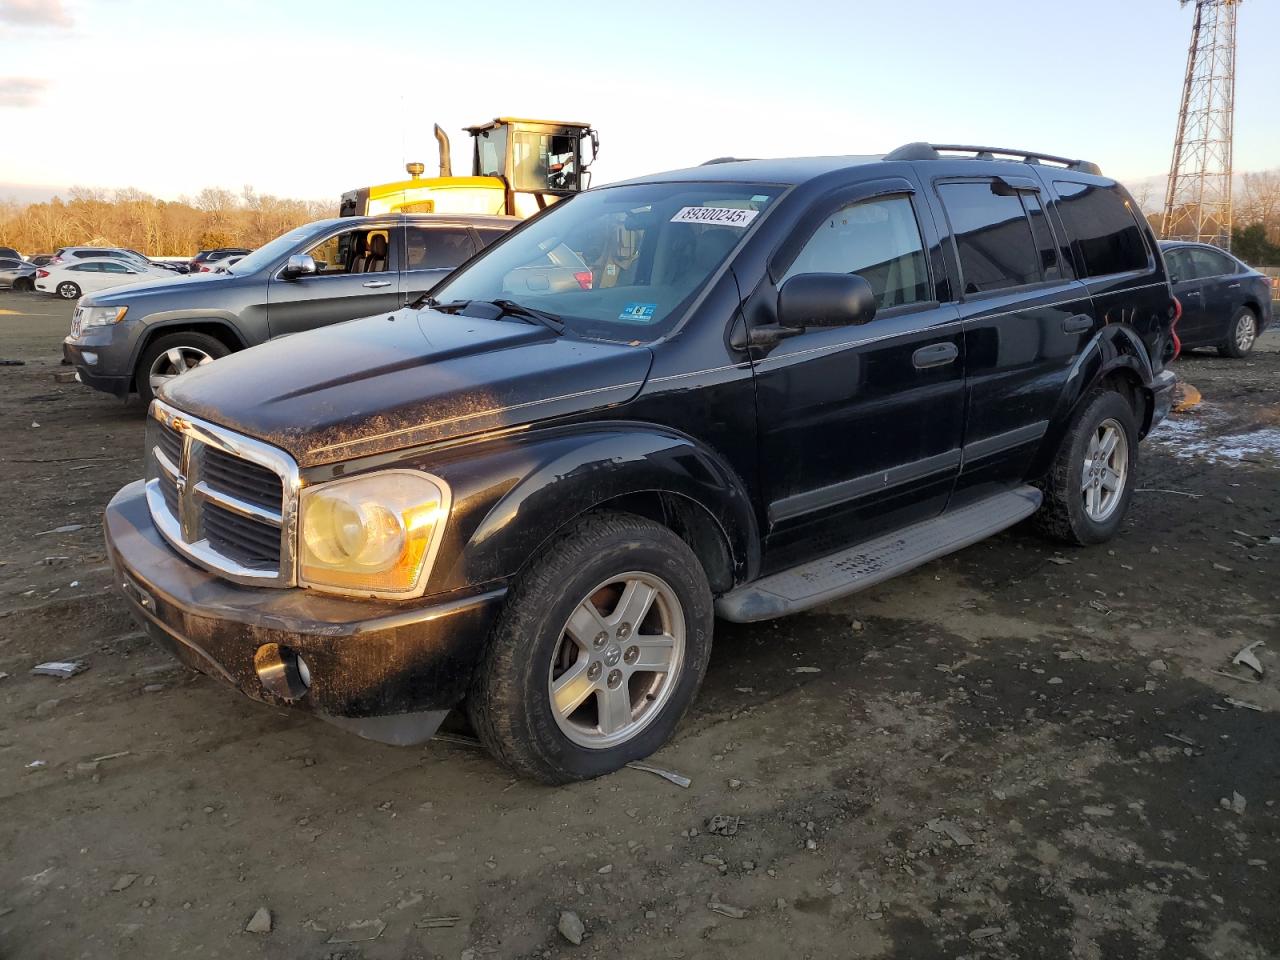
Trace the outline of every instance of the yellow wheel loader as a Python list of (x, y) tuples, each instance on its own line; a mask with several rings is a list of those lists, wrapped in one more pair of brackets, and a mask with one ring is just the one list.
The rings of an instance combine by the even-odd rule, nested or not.
[(450, 141), (438, 123), (434, 128), (440, 151), (439, 177), (423, 177), (424, 164), (406, 163), (407, 180), (362, 187), (342, 194), (339, 216), (371, 215), (389, 212), (499, 214), (529, 217), (563, 197), (588, 188), (590, 176), (588, 169), (599, 151), (598, 132), (585, 123), (499, 117), (490, 122), (466, 128), (473, 140), (471, 176), (452, 176)]

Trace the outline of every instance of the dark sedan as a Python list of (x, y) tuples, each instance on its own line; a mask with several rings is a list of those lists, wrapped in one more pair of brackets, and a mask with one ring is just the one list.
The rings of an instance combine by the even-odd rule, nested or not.
[(1272, 317), (1271, 287), (1269, 278), (1217, 247), (1193, 242), (1166, 241), (1161, 246), (1174, 293), (1182, 305), (1182, 315), (1177, 327), (1177, 334), (1184, 349), (1205, 346), (1215, 346), (1223, 357), (1241, 358), (1249, 353), (1261, 332), (1270, 324)]

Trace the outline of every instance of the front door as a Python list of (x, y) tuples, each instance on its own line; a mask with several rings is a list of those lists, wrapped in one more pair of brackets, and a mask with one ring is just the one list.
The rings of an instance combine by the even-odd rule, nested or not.
[[(959, 464), (964, 412), (964, 363), (961, 331), (954, 304), (937, 302), (934, 269), (924, 237), (933, 235), (931, 220), (924, 235), (912, 183), (896, 179), (866, 185), (842, 196), (800, 228), (810, 235), (790, 265), (776, 265), (782, 272), (777, 286), (798, 273), (838, 272), (858, 274), (870, 282), (877, 298), (877, 317), (863, 325), (813, 330), (781, 341), (754, 363), (762, 488), (767, 501), (765, 570), (790, 566), (915, 519), (936, 515), (946, 504)], [(767, 280), (751, 299), (776, 300), (776, 288)]]
[(395, 225), (358, 227), (335, 231), (306, 251), (316, 263), (317, 273), (288, 279), (283, 276), (283, 264), (268, 283), (268, 324), (272, 337), (290, 334), (338, 322), (398, 309), (400, 305), (399, 274), (401, 232)]

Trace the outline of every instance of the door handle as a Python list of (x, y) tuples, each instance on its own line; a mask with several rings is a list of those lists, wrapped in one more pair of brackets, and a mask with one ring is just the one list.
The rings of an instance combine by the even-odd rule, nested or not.
[(950, 364), (958, 358), (959, 352), (956, 344), (949, 343), (937, 343), (917, 349), (912, 356), (912, 362), (916, 369), (925, 369)]
[(1228, 284), (1228, 289), (1232, 289), (1239, 288), (1242, 284), (1238, 281)]
[(1190, 290), (1180, 294), (1180, 296), (1187, 297), (1197, 297), (1201, 296), (1201, 291), (1197, 290)]
[(364, 282), (363, 287), (368, 288), (383, 288), (391, 285), (391, 281), (381, 280), (374, 281)]
[(1079, 314), (1067, 318), (1062, 321), (1061, 327), (1064, 333), (1072, 334), (1084, 332), (1090, 330), (1093, 326), (1093, 318), (1087, 315)]

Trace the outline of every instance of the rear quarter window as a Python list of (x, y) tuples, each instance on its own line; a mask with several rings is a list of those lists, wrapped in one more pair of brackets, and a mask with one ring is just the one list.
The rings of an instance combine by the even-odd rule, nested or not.
[(1054, 181), (1060, 213), (1071, 240), (1080, 273), (1091, 278), (1148, 269), (1150, 265), (1150, 256), (1142, 227), (1138, 223), (1136, 211), (1117, 186), (1102, 186), (1073, 181)]

